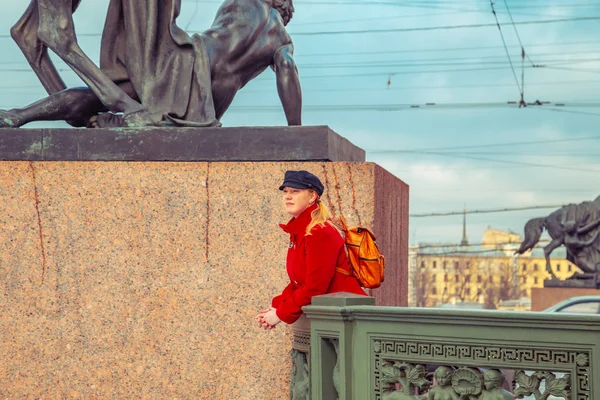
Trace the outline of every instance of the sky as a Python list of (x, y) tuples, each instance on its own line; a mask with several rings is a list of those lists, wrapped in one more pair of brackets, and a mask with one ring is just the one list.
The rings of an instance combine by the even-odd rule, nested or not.
[[(287, 28), (293, 38), (303, 95), (303, 125), (326, 125), (366, 151), (367, 160), (378, 164), (410, 186), (409, 244), (428, 242), (460, 243), (462, 235), (462, 215), (420, 217), (416, 215), (448, 212), (550, 206), (591, 201), (600, 193), (600, 0), (495, 0), (492, 6), (489, 0), (295, 0), (296, 13)], [(46, 95), (43, 89), (10, 36), (8, 31), (24, 11), (28, 1), (4, 3), (0, 21), (0, 110), (24, 106)], [(269, 69), (241, 90), (222, 120), (223, 126), (274, 126), (287, 124), (276, 91), (274, 73)], [(470, 243), (479, 243), (486, 227), (523, 234), (523, 225), (531, 218), (548, 215), (554, 208), (467, 214), (467, 236)], [(99, 58), (100, 37), (109, 0), (83, 0), (74, 17), (80, 45), (96, 63)], [(221, 2), (214, 0), (183, 0), (178, 25), (191, 33), (208, 29)], [(54, 57), (68, 86), (82, 86), (76, 75)], [(37, 122), (25, 127), (68, 126), (63, 123)], [(517, 108), (521, 95), (530, 106)]]

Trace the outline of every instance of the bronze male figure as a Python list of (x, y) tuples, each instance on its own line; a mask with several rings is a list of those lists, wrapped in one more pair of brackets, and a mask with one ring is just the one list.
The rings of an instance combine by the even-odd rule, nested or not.
[[(82, 0), (32, 0), (24, 14), (11, 30), (11, 35), (23, 53), (49, 95), (66, 89), (64, 82), (58, 73), (47, 52), (48, 48), (55, 52), (86, 84), (108, 111), (123, 112), (126, 125), (146, 125), (152, 123), (142, 105), (129, 96), (97, 67), (78, 45), (74, 29), (72, 16)], [(72, 120), (73, 125), (79, 125), (83, 122)], [(10, 120), (5, 120), (4, 124), (10, 124)]]
[[(146, 75), (135, 69), (139, 59), (147, 56), (139, 49), (130, 50), (117, 45), (123, 41), (110, 28), (110, 21), (129, 20), (124, 14), (126, 10), (113, 5), (129, 0), (112, 0), (103, 39), (103, 48), (101, 56), (101, 67), (132, 98), (141, 102), (153, 116), (162, 115), (161, 124), (169, 125), (206, 126), (215, 125), (228, 108), (238, 91), (270, 66), (276, 73), (277, 89), (289, 125), (300, 125), (302, 99), (298, 73), (293, 57), (293, 44), (285, 28), (294, 12), (292, 0), (226, 0), (219, 9), (211, 28), (204, 32), (190, 37), (179, 32), (177, 36), (178, 46), (167, 53), (170, 58), (175, 57), (186, 73), (166, 76)], [(89, 88), (72, 88), (53, 94), (27, 107), (0, 112), (0, 125), (16, 127), (36, 120), (75, 120), (89, 118), (91, 114), (102, 113), (92, 119), (97, 126), (107, 127), (123, 125), (123, 117), (104, 105), (99, 97)], [(169, 101), (163, 103), (154, 101), (160, 94), (157, 89), (162, 89)], [(175, 25), (171, 20), (171, 25), (157, 27), (172, 32)], [(176, 4), (176, 12), (180, 0), (173, 0)], [(153, 64), (159, 64), (161, 60), (156, 58)], [(172, 88), (188, 88), (186, 91)]]

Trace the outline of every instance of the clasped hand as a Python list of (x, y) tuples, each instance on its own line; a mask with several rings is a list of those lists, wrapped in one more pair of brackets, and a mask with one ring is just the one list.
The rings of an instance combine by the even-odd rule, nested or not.
[(268, 309), (260, 311), (257, 317), (257, 321), (260, 327), (266, 330), (270, 330), (276, 328), (276, 325), (282, 321), (279, 318), (276, 313), (276, 309), (273, 307), (269, 307)]

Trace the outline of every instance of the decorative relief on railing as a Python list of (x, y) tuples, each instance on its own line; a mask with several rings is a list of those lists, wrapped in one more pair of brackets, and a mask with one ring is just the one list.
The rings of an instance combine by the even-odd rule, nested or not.
[(339, 351), (339, 339), (329, 339), (330, 344), (333, 346), (335, 353), (336, 361), (333, 370), (333, 378), (332, 376), (333, 383), (336, 393), (336, 400), (339, 399), (339, 394), (341, 390), (340, 362)]
[(292, 348), (295, 349), (308, 353), (310, 348), (310, 332), (307, 333), (303, 332), (293, 332), (293, 335)]
[[(521, 398), (533, 395), (536, 400), (546, 400), (550, 395), (561, 398), (570, 399), (571, 397), (570, 385), (571, 381), (571, 374), (566, 374), (562, 377), (557, 379), (555, 374), (545, 371), (536, 372), (530, 375), (527, 374), (523, 371), (518, 371), (515, 377), (515, 388), (514, 393)], [(542, 381), (546, 384), (543, 391), (540, 389)]]
[(292, 349), (290, 353), (292, 361), (292, 372), (290, 382), (290, 400), (310, 400), (310, 377), (307, 353), (294, 349)]
[[(583, 400), (590, 400), (590, 387), (589, 383), (592, 372), (589, 353), (578, 351), (527, 349), (490, 346), (471, 346), (447, 344), (430, 344), (390, 340), (373, 340), (372, 345), (372, 354), (375, 368), (374, 385), (376, 399), (386, 400), (399, 399), (456, 400), (501, 400), (519, 398), (542, 400), (550, 399)], [(503, 370), (515, 373), (511, 380), (513, 392), (508, 392)], [(575, 386), (577, 396), (573, 397), (571, 384)], [(550, 371), (565, 371), (558, 374)], [(574, 378), (570, 372), (575, 372)]]

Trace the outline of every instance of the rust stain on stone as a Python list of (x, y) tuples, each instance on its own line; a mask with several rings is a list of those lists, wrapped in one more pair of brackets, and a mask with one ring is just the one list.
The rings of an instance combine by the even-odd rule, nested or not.
[(345, 164), (347, 165), (349, 175), (349, 179), (350, 185), (352, 189), (352, 208), (358, 219), (358, 224), (362, 226), (362, 224), (360, 216), (356, 207), (356, 195), (355, 186), (352, 177), (352, 172), (351, 167), (349, 163)]
[(340, 192), (340, 188), (338, 176), (334, 165), (332, 165), (332, 170), (334, 174), (335, 186), (334, 186), (337, 197), (337, 202), (338, 208), (340, 215), (343, 215), (341, 204), (342, 202)]
[(330, 189), (329, 191), (330, 186), (327, 174), (327, 172), (325, 164), (323, 162), (322, 166), (324, 179), (325, 179), (325, 185), (328, 190), (325, 191), (326, 197), (328, 202), (328, 206), (331, 211), (332, 215), (332, 216), (336, 217), (336, 212), (335, 207), (331, 200), (331, 198), (329, 194)]
[(210, 216), (210, 192), (209, 188), (210, 166), (210, 162), (207, 163), (206, 182), (206, 213), (205, 246), (205, 262), (208, 262), (209, 246), (210, 245), (209, 238)]
[(39, 195), (38, 193), (36, 177), (34, 163), (30, 160), (29, 165), (31, 170), (34, 190), (35, 205), (37, 216), (39, 230), (40, 244), (41, 251), (42, 257), (42, 274), (41, 283), (43, 286), (44, 282), (46, 269), (46, 258), (44, 244), (43, 232), (40, 213), (39, 208)]

